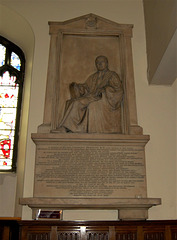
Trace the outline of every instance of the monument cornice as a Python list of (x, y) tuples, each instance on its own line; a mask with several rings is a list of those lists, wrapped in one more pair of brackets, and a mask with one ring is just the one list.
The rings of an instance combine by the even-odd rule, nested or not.
[(32, 132), (31, 137), (35, 143), (42, 142), (48, 142), (46, 141), (55, 142), (62, 142), (67, 141), (76, 142), (74, 141), (80, 142), (78, 141), (91, 142), (98, 141), (102, 143), (104, 142), (109, 143), (114, 142), (122, 144), (126, 143), (135, 144), (141, 144), (145, 145), (150, 139), (150, 135), (135, 135), (115, 134), (88, 134), (70, 133), (33, 133)]

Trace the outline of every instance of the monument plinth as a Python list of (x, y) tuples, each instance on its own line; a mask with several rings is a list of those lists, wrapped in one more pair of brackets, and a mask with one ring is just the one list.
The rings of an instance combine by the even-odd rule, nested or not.
[(102, 18), (93, 14), (89, 14), (63, 23), (51, 22), (50, 27), (51, 41), (49, 59), (49, 63), (43, 124), (38, 127), (38, 133), (33, 133), (32, 138), (36, 146), (35, 174), (34, 183), (34, 197), (21, 199), (21, 204), (25, 204), (33, 209), (33, 217), (35, 217), (36, 210), (40, 208), (54, 209), (118, 209), (120, 219), (147, 219), (149, 207), (160, 204), (160, 199), (147, 197), (145, 157), (145, 146), (149, 140), (149, 135), (143, 135), (143, 131), (137, 122), (136, 104), (131, 47), (132, 25), (118, 24)]

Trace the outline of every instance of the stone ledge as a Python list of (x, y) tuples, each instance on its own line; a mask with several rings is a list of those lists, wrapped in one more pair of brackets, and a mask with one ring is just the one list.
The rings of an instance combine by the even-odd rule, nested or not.
[(75, 209), (105, 209), (109, 210), (110, 209), (114, 209), (118, 210), (119, 214), (119, 219), (124, 220), (144, 220), (148, 218), (148, 209), (152, 207), (153, 206), (160, 205), (161, 203), (161, 199), (159, 198), (91, 198), (51, 198), (35, 197), (33, 198), (21, 198), (20, 200), (20, 204), (23, 205), (28, 205), (33, 211), (33, 218), (35, 218), (36, 214), (36, 210), (41, 208), (46, 209), (44, 208), (51, 209), (60, 209), (64, 210)]
[(145, 145), (149, 141), (150, 137), (149, 135), (135, 135), (115, 134), (91, 134), (67, 133), (61, 133), (55, 132), (57, 133), (32, 133), (31, 136), (32, 140), (36, 143), (41, 142), (62, 142), (66, 141), (75, 142), (85, 141), (90, 142), (94, 142), (96, 141), (109, 143), (112, 142), (116, 142), (121, 144), (126, 143), (137, 144), (141, 144)]

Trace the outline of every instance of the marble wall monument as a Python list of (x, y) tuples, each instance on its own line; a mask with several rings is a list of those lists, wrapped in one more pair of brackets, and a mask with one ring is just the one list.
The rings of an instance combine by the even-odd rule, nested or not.
[(144, 135), (142, 127), (138, 125), (137, 118), (131, 42), (133, 25), (115, 23), (91, 13), (65, 22), (49, 22), (51, 40), (50, 45), (45, 104), (43, 123), (38, 128), (37, 133), (32, 133), (32, 139), (36, 145), (34, 192), (33, 197), (20, 199), (20, 203), (32, 207), (34, 219), (36, 210), (40, 208), (55, 209), (118, 209), (118, 219), (127, 220), (142, 220), (148, 218), (148, 208), (160, 204), (160, 198), (147, 198), (145, 155), (145, 146), (149, 140), (149, 135)]

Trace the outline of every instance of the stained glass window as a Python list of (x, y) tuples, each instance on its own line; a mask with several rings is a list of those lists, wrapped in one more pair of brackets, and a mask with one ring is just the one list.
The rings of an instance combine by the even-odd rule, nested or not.
[(19, 56), (13, 52), (11, 54), (11, 65), (18, 70), (20, 70), (21, 62)]
[(1, 44), (0, 45), (0, 54), (1, 52), (0, 57), (0, 66), (3, 66), (5, 63), (5, 52), (6, 48)]
[(24, 55), (20, 48), (19, 48), (11, 42), (1, 36), (0, 37), (0, 171), (15, 171), (16, 169), (17, 151), (18, 137), (20, 117), (20, 112), (22, 97), (22, 93), (24, 73), (25, 60)]

